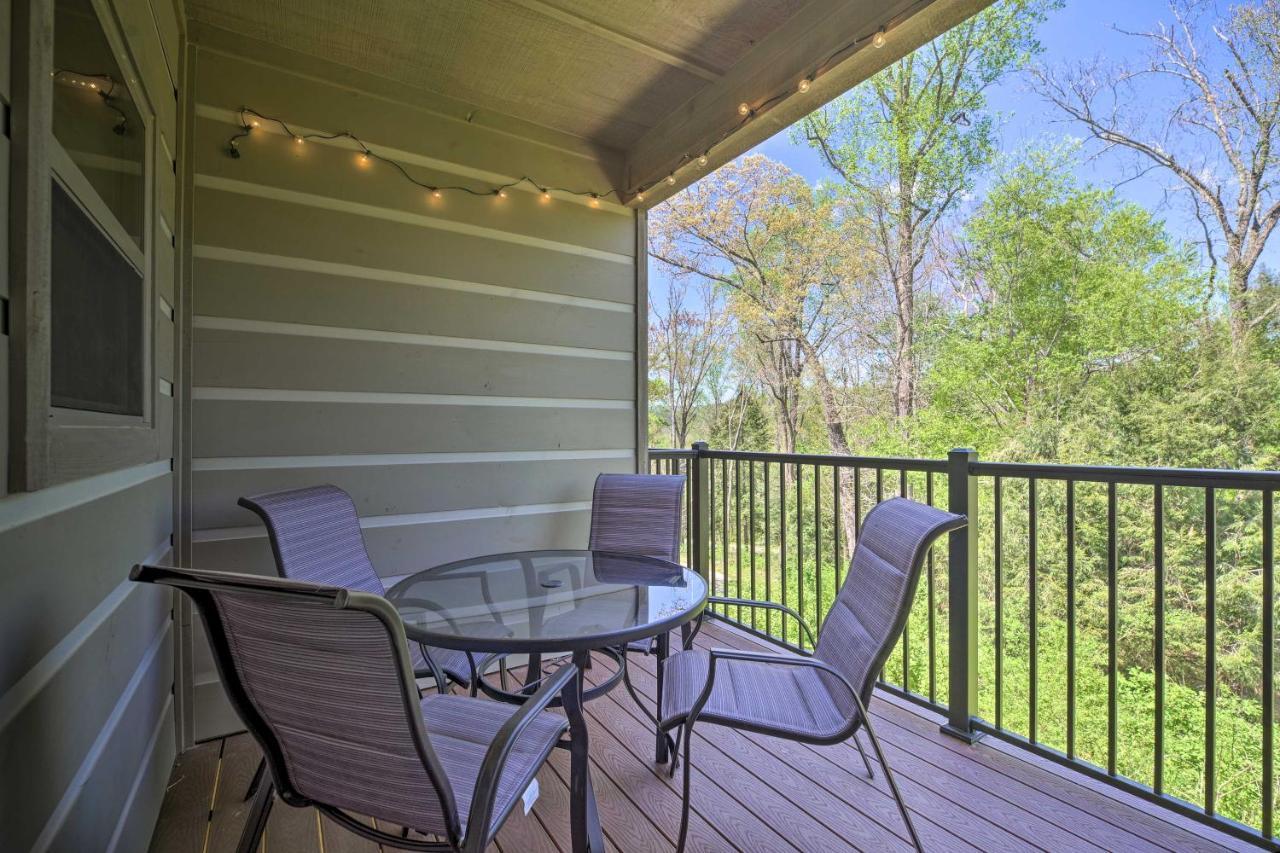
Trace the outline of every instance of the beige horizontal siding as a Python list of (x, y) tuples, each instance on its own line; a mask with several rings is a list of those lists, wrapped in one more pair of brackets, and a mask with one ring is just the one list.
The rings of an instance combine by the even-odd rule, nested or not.
[(579, 359), (566, 356), (367, 341), (196, 328), (193, 343), (194, 384), (198, 387), (280, 387), (298, 389), (356, 390), (448, 394), (474, 393), (477, 388), (496, 396), (528, 395), (629, 401), (634, 393), (630, 361), (596, 359), (589, 370), (580, 370)]
[(350, 492), (362, 517), (441, 512), (485, 507), (538, 505), (590, 501), (593, 478), (600, 472), (620, 473), (634, 470), (634, 459), (589, 459), (577, 461), (479, 462), (352, 467), (195, 471), (194, 476), (194, 525), (199, 529), (257, 526), (257, 516), (235, 505), (238, 498), (268, 490), (302, 487), (319, 483), (332, 483)]
[(375, 218), (353, 212), (318, 208), (293, 202), (202, 187), (196, 190), (197, 219), (194, 240), (199, 244), (440, 277), (622, 302), (633, 301), (634, 266), (619, 261), (468, 234), (454, 233), (414, 223)]
[[(381, 163), (360, 166), (349, 143), (296, 145), (264, 127), (240, 142), (240, 159), (224, 151), (242, 105), (282, 118), (299, 128), (354, 131), (374, 149), (398, 158), (420, 181), (447, 184), (495, 183), (526, 175), (558, 187), (603, 187), (614, 164), (423, 109), (328, 86), (309, 73), (273, 72), (218, 52), (200, 51), (197, 87), (192, 447), (194, 562), (201, 567), (274, 574), (272, 555), (259, 520), (234, 504), (243, 495), (331, 482), (352, 493), (376, 570), (388, 578), (478, 554), (538, 547), (585, 546), (592, 485), (598, 472), (634, 470), (636, 457), (636, 253), (634, 212), (515, 189), (505, 199), (448, 194), (437, 201)], [(237, 725), (221, 695), (207, 647), (195, 647), (196, 735), (212, 736)]]
[(623, 312), (512, 298), (508, 295), (479, 294), (416, 286), (412, 284), (323, 274), (312, 270), (293, 270), (199, 258), (196, 262), (196, 274), (202, 284), (194, 309), (200, 315), (351, 327), (615, 350), (625, 350), (633, 320), (631, 311)]

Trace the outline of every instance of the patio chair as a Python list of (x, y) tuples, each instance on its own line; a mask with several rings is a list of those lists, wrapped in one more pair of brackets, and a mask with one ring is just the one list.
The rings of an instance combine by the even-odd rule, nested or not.
[[(594, 550), (653, 557), (679, 564), (679, 542), (686, 477), (681, 475), (599, 474), (594, 486), (588, 548)], [(656, 726), (658, 722), (656, 714), (648, 708), (631, 683), (624, 661), (623, 683), (636, 704)], [(624, 657), (629, 652), (652, 654), (657, 650), (657, 636), (630, 642), (622, 651)], [(657, 683), (657, 700), (660, 708), (663, 692), (663, 678), (660, 671)]]
[[(192, 599), (203, 620), (220, 677), (234, 709), (263, 751), (270, 777), (258, 788), (237, 848), (240, 853), (256, 852), (277, 791), (288, 806), (313, 807), (355, 834), (391, 848), (427, 851), (484, 851), (568, 728), (565, 718), (543, 711), (577, 673), (574, 664), (563, 665), (523, 706), (513, 706), (457, 695), (417, 693), (403, 625), (395, 608), (380, 595), (275, 578), (138, 565), (130, 579), (176, 587)], [(429, 839), (389, 834), (363, 822), (357, 815), (418, 831)]]
[[(267, 530), (279, 574), (283, 577), (385, 596), (386, 590), (368, 555), (354, 502), (344, 490), (332, 485), (310, 487), (240, 498), (237, 504), (259, 515)], [(476, 663), (473, 655), (460, 651), (415, 644), (409, 646), (414, 672), (418, 678), (433, 677), (438, 692), (448, 692), (450, 679), (468, 688), (475, 695)], [(510, 635), (510, 631), (495, 619), (492, 629), (497, 635)], [(438, 611), (443, 609), (429, 602), (421, 602), (424, 606)], [(504, 682), (506, 661), (500, 661)]]
[[(698, 650), (687, 648), (666, 660), (666, 685), (660, 712), (662, 730), (682, 729), (684, 758), (682, 815), (678, 846), (683, 850), (690, 808), (690, 745), (694, 724), (704, 722), (815, 744), (833, 744), (852, 737), (861, 752), (855, 733), (865, 728), (914, 845), (921, 850), (920, 841), (867, 714), (876, 678), (902, 631), (914, 596), (925, 555), (936, 538), (967, 523), (966, 519), (901, 497), (880, 503), (866, 515), (847, 576), (813, 644), (811, 631), (793, 610), (774, 603), (737, 599), (711, 600), (783, 611), (797, 620), (815, 650), (807, 657), (726, 649)], [(872, 766), (862, 752), (869, 773)]]

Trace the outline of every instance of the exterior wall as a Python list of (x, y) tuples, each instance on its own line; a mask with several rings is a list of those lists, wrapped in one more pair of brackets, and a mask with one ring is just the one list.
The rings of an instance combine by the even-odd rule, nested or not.
[[(318, 133), (349, 129), (432, 184), (481, 184), (528, 174), (556, 186), (607, 188), (612, 161), (543, 129), (467, 123), (465, 111), (386, 84), (211, 30), (196, 31), (192, 370), (192, 539), (196, 567), (274, 573), (269, 545), (255, 516), (235, 506), (238, 496), (319, 483), (334, 483), (354, 495), (375, 566), (388, 577), (466, 556), (521, 548), (585, 546), (593, 477), (601, 471), (634, 471), (637, 464), (637, 222), (631, 210), (512, 189), (506, 199), (449, 194), (437, 201), (383, 164), (361, 167), (352, 148), (312, 141), (299, 145), (265, 125), (240, 142), (239, 160), (225, 153), (243, 105)], [(241, 728), (230, 715), (201, 637), (195, 653), (195, 738)]]
[[(157, 232), (155, 236), (153, 331), (157, 450), (150, 460), (112, 460), (109, 448), (98, 455), (94, 465), (114, 470), (73, 479), (41, 490), (0, 496), (0, 805), (0, 847), (9, 850), (144, 850), (163, 796), (176, 746), (173, 709), (174, 651), (170, 593), (132, 584), (125, 577), (134, 562), (168, 560), (173, 526), (172, 435), (161, 409), (172, 407), (173, 341), (174, 270), (170, 239), (177, 222), (172, 161), (157, 165)], [(144, 87), (156, 106), (156, 127), (165, 150), (175, 152), (179, 33), (175, 7), (167, 0), (120, 0), (100, 6), (117, 20)], [(0, 99), (10, 100), (10, 7), (28, 0), (0, 0)], [(0, 243), (0, 296), (9, 296), (8, 205)], [(10, 341), (0, 351), (0, 415), (10, 407), (6, 380)], [(0, 142), (0, 188), (9, 203), (8, 138)]]

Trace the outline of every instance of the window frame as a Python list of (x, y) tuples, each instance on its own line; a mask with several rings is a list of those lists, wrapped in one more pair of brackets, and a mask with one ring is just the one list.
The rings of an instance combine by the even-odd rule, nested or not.
[[(160, 225), (157, 170), (168, 166), (160, 141), (154, 98), (162, 93), (149, 93), (114, 14), (105, 0), (92, 0), (93, 10), (144, 127), (142, 247), (138, 246), (53, 133), (54, 40), (47, 37), (55, 25), (55, 0), (36, 0), (14, 6), (29, 8), (25, 21), (15, 14), (14, 43), (15, 74), (11, 203), (11, 250), (16, 255), (11, 284), (9, 491), (32, 491), (81, 478), (168, 458), (168, 423), (161, 423), (156, 358), (158, 241), (166, 238)], [(131, 264), (141, 271), (142, 415), (118, 414), (55, 406), (52, 402), (51, 291), (51, 182), (58, 181)]]

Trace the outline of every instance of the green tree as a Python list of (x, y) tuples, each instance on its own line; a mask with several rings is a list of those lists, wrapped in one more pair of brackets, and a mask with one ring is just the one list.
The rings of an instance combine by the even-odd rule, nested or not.
[(1003, 0), (895, 63), (804, 120), (796, 133), (817, 150), (842, 182), (841, 192), (869, 227), (873, 248), (869, 263), (881, 287), (891, 332), (884, 346), (892, 372), (894, 415), (904, 419), (915, 410), (918, 363), (915, 348), (918, 291), (923, 287), (930, 250), (939, 225), (974, 186), (975, 177), (996, 153), (996, 118), (987, 112), (986, 90), (1006, 75), (1025, 66), (1040, 49), (1034, 33), (1049, 8), (1059, 5), (1052, 0)]

